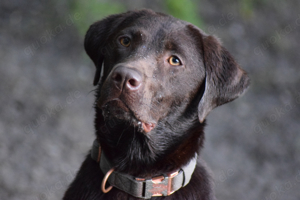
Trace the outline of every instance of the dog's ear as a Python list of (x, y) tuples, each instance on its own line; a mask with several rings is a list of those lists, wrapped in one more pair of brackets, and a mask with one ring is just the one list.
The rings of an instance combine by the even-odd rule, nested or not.
[(250, 83), (250, 80), (246, 73), (236, 62), (230, 54), (220, 43), (215, 37), (202, 35), (203, 55), (203, 59), (206, 73), (205, 80), (205, 90), (201, 100), (198, 106), (198, 113), (199, 121), (203, 122), (208, 113), (214, 108), (221, 105), (231, 101), (235, 99), (241, 95), (248, 87)]
[(200, 49), (202, 55), (205, 68), (205, 79), (203, 82), (205, 88), (201, 99), (198, 105), (198, 117), (201, 124), (210, 111), (214, 108), (221, 105), (231, 101), (235, 99), (241, 95), (248, 87), (250, 83), (250, 80), (247, 74), (236, 62), (231, 55), (220, 43), (215, 37), (207, 35), (197, 28), (189, 26), (195, 36), (197, 31), (198, 38), (201, 41), (197, 44), (202, 46)]
[(112, 15), (106, 18), (91, 25), (87, 32), (85, 36), (84, 45), (86, 52), (90, 58), (91, 58), (94, 63), (96, 67), (96, 72), (94, 78), (93, 85), (97, 85), (101, 76), (101, 70), (102, 65), (105, 55), (108, 51), (108, 49), (107, 42), (109, 37), (113, 31), (120, 23), (121, 19), (124, 14), (119, 14), (115, 15)]

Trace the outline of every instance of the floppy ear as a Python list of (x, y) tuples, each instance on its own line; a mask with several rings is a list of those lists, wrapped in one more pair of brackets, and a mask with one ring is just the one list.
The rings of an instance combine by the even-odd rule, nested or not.
[(93, 84), (94, 86), (98, 84), (100, 77), (101, 79), (101, 75), (103, 72), (103, 68), (101, 74), (101, 69), (105, 54), (108, 50), (107, 41), (109, 37), (115, 28), (120, 24), (120, 20), (119, 19), (124, 15), (122, 14), (118, 14), (116, 15), (112, 15), (106, 18), (91, 25), (87, 32), (85, 36), (84, 45), (86, 52), (92, 60), (94, 63), (96, 67), (96, 72), (94, 78)]
[(202, 97), (199, 103), (198, 108), (198, 117), (200, 122), (203, 122), (205, 118), (212, 109), (216, 107), (231, 101), (235, 99), (241, 95), (248, 87), (250, 83), (250, 80), (246, 73), (236, 62), (230, 54), (220, 43), (216, 38), (212, 36), (208, 36), (199, 32), (202, 38), (202, 52), (205, 69), (206, 73), (205, 80), (205, 89)]

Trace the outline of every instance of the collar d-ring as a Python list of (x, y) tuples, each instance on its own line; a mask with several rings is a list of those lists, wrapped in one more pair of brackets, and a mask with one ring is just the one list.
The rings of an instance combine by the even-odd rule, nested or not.
[(102, 192), (104, 193), (108, 193), (113, 187), (114, 186), (109, 186), (106, 190), (105, 186), (107, 181), (109, 177), (112, 173), (114, 170), (114, 168), (113, 168), (109, 170), (104, 177), (102, 181), (101, 188)]

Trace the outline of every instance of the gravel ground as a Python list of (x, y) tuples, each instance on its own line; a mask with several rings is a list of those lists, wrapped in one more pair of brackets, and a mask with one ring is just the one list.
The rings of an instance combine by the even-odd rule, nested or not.
[[(0, 95), (0, 199), (23, 200), (49, 200), (61, 198), (67, 186), (71, 182), (90, 147), (94, 138), (93, 118), (94, 112), (92, 107), (94, 99), (92, 81), (94, 70), (93, 64), (83, 52), (83, 38), (77, 32), (73, 20), (80, 20), (80, 16), (69, 14), (70, 4), (53, 1), (45, 2), (34, 0), (26, 1), (5, 0), (0, 3), (0, 72), (1, 76)], [(275, 200), (300, 200), (300, 136), (299, 132), (300, 128), (300, 75), (299, 71), (300, 55), (299, 51), (300, 21), (300, 2), (295, 0), (285, 1), (254, 1), (252, 9), (242, 8), (240, 1), (214, 1), (202, 0), (199, 4), (198, 10), (205, 24), (204, 30), (221, 38), (223, 44), (249, 74), (252, 80), (251, 87), (244, 96), (233, 102), (215, 109), (209, 116), (207, 122), (205, 147), (202, 152), (207, 164), (211, 169), (215, 180), (215, 191), (218, 199)], [(163, 12), (160, 1), (153, 1), (153, 5), (141, 0), (138, 5), (131, 0), (126, 0), (127, 9), (150, 6)]]

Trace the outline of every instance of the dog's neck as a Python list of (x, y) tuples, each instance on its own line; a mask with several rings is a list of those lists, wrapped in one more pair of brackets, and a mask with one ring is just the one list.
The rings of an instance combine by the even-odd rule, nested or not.
[(128, 124), (121, 122), (116, 119), (104, 120), (101, 110), (96, 107), (96, 117), (95, 122), (97, 138), (107, 158), (117, 171), (129, 174), (138, 177), (152, 177), (159, 174), (178, 169), (189, 162), (194, 157), (195, 153), (199, 153), (201, 147), (204, 139), (204, 135), (203, 131), (204, 125), (198, 122), (197, 117), (190, 116), (195, 120), (187, 120), (186, 127), (176, 127), (176, 123), (168, 125), (172, 128), (158, 126), (152, 131), (157, 131), (147, 135), (137, 132), (136, 128), (133, 127)]
[[(102, 192), (106, 193), (110, 191), (114, 187), (115, 187), (133, 196), (140, 198), (148, 199), (154, 196), (168, 196), (172, 194), (176, 191), (184, 187), (190, 182), (191, 178), (196, 166), (197, 162), (197, 153), (195, 153), (194, 157), (185, 165), (175, 171), (176, 170), (163, 173), (154, 177), (144, 177), (144, 178), (128, 176), (127, 174), (116, 172), (114, 168), (107, 159), (98, 141), (95, 139), (91, 152), (91, 158), (98, 163), (103, 174), (105, 175), (102, 181), (101, 188)], [(109, 182), (111, 186), (105, 189), (106, 182)]]

